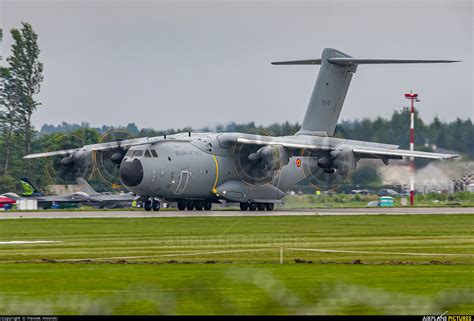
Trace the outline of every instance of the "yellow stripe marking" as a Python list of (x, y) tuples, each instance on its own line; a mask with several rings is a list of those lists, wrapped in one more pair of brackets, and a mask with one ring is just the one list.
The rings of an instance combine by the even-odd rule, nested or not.
[(216, 176), (214, 184), (212, 190), (212, 191), (215, 195), (217, 193), (217, 189), (216, 189), (218, 181), (219, 172), (218, 167), (218, 162), (216, 157), (213, 153), (212, 157), (213, 156), (215, 162), (216, 172)]

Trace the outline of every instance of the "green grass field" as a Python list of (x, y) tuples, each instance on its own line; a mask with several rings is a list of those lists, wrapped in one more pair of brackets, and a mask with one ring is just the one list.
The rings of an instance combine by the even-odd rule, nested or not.
[[(218, 217), (110, 219), (17, 219), (0, 221), (0, 242), (49, 240), (59, 243), (15, 244), (0, 244), (0, 314), (292, 314), (397, 314), (474, 313), (474, 223), (472, 215), (379, 215), (371, 216)], [(282, 249), (284, 264), (279, 264)]]

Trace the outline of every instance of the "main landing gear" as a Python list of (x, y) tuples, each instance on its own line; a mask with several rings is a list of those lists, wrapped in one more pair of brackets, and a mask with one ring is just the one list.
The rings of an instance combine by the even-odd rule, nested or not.
[(264, 211), (265, 209), (268, 211), (272, 211), (274, 208), (274, 203), (255, 203), (251, 202), (249, 203), (240, 203), (240, 209), (243, 211), (248, 211), (246, 210), (255, 211), (258, 209), (260, 211)]
[(145, 211), (151, 211), (151, 210), (155, 211), (159, 211), (161, 207), (159, 200), (151, 198), (150, 198), (144, 201), (144, 203), (143, 208), (144, 206)]
[(178, 201), (178, 209), (182, 211), (183, 210), (190, 210), (188, 211), (195, 210), (199, 211), (203, 210), (207, 210), (205, 211), (211, 210), (212, 206), (212, 202), (211, 201), (203, 200), (184, 200), (182, 201)]

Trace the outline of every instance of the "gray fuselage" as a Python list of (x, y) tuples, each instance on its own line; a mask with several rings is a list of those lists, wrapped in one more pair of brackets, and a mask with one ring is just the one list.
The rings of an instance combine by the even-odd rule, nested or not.
[[(277, 170), (269, 172), (268, 176), (257, 182), (252, 181), (252, 177), (248, 177), (242, 169), (239, 160), (240, 153), (248, 156), (248, 152), (242, 152), (239, 146), (235, 144), (228, 144), (233, 135), (243, 135), (234, 133), (180, 133), (175, 135), (171, 135), (155, 143), (134, 146), (129, 149), (120, 166), (120, 177), (125, 186), (134, 193), (144, 196), (162, 198), (169, 200), (192, 199), (206, 199), (216, 201), (223, 199), (233, 202), (263, 201), (274, 202), (280, 200), (287, 191), (310, 174), (306, 164), (311, 164), (318, 155), (305, 154), (291, 155), (288, 163)], [(317, 143), (329, 146), (335, 146), (349, 144), (353, 145), (358, 141), (324, 137), (298, 136), (288, 136), (280, 138), (286, 141)], [(267, 136), (261, 136), (262, 140)]]

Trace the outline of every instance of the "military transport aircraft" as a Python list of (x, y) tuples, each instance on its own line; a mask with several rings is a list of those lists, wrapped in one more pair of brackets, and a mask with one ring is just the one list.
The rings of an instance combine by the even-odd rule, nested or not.
[(450, 159), (459, 155), (401, 150), (395, 145), (336, 138), (332, 136), (352, 77), (360, 64), (439, 63), (456, 62), (449, 60), (415, 60), (354, 58), (338, 50), (327, 48), (322, 51), (322, 59), (276, 62), (273, 65), (321, 65), (313, 91), (300, 129), (295, 135), (278, 137), (241, 133), (197, 133), (191, 132), (87, 145), (80, 148), (27, 155), (26, 159), (56, 156), (62, 156), (61, 165), (73, 173), (79, 173), (90, 166), (97, 153), (108, 153), (111, 161), (119, 167), (118, 174), (123, 184), (131, 191), (140, 196), (147, 211), (160, 209), (160, 200), (177, 203), (180, 210), (210, 210), (213, 203), (223, 201), (239, 203), (241, 210), (272, 210), (275, 203), (279, 203), (289, 188), (304, 180), (323, 189), (330, 189), (346, 181), (359, 160), (365, 158), (377, 158), (387, 165), (390, 159), (402, 159), (406, 157), (416, 157), (436, 159)]

